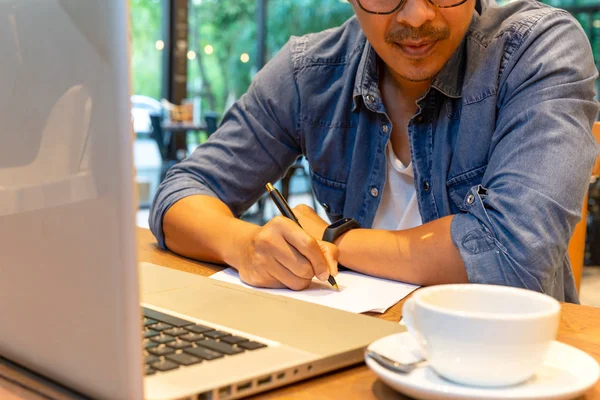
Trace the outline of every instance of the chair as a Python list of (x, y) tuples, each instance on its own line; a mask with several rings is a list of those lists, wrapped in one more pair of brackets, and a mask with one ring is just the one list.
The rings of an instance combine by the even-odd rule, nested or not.
[[(290, 184), (293, 176), (297, 176), (305, 178), (308, 189), (307, 193), (311, 197), (313, 209), (317, 211), (317, 204), (316, 199), (312, 191), (310, 181), (310, 176), (305, 166), (306, 162), (302, 155), (295, 160), (295, 161), (288, 169), (280, 181), (281, 183), (281, 195), (289, 202), (290, 190)], [(264, 216), (265, 206), (267, 195), (265, 192), (256, 203), (256, 211), (252, 212), (246, 212), (243, 217), (243, 219), (263, 226), (267, 221)]]
[(207, 111), (204, 118), (205, 119), (207, 136), (208, 135), (209, 136), (217, 130), (218, 126), (218, 122), (219, 114), (215, 112)]
[[(572, 270), (574, 275), (577, 289), (579, 292), (583, 268), (585, 252), (586, 230), (587, 226), (588, 198), (587, 193), (583, 203), (582, 214), (582, 218), (575, 228), (569, 244), (568, 251), (571, 263)], [(592, 172), (592, 183), (600, 176), (600, 156), (596, 161), (596, 163)], [(596, 122), (593, 127), (592, 131), (595, 138), (600, 144), (600, 122)]]
[(294, 175), (304, 177), (307, 183), (308, 187), (308, 192), (311, 196), (313, 208), (316, 211), (317, 207), (315, 196), (312, 193), (310, 186), (310, 176), (305, 168), (302, 155), (296, 159), (296, 160), (288, 169), (284, 175), (281, 180), (282, 188), (282, 196), (287, 200), (289, 200), (291, 179)]
[(131, 95), (131, 110), (133, 121), (134, 132), (139, 136), (145, 136), (151, 134), (152, 127), (151, 124), (150, 115), (163, 115), (163, 108), (159, 101), (150, 97), (141, 95)]
[(162, 117), (158, 115), (154, 114), (149, 114), (150, 119), (152, 128), (151, 133), (151, 137), (156, 141), (161, 157), (161, 169), (159, 178), (159, 182), (162, 182), (164, 179), (168, 170), (177, 162), (177, 161), (169, 159), (169, 150), (168, 146), (169, 140), (166, 136), (161, 124)]
[(598, 180), (590, 186), (588, 193), (587, 227), (586, 234), (586, 240), (584, 265), (596, 266), (600, 266), (600, 180)]

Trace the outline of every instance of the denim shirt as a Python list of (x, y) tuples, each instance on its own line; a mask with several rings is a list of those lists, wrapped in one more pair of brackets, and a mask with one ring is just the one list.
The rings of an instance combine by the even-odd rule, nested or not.
[[(416, 191), (423, 224), (453, 213), (451, 236), (462, 257), (470, 282), (515, 286), (543, 292), (563, 301), (579, 302), (567, 252), (570, 236), (581, 215), (581, 207), (598, 149), (590, 130), (599, 108), (594, 99), (594, 82), (597, 75), (589, 43), (581, 27), (567, 12), (532, 1), (517, 1), (503, 7), (483, 1), (478, 3), (465, 38), (418, 103), (418, 111), (409, 121), (408, 130)], [(247, 93), (227, 112), (218, 130), (189, 157), (172, 168), (159, 188), (151, 209), (150, 226), (160, 245), (166, 248), (162, 226), (163, 215), (175, 202), (187, 196), (202, 194), (220, 198), (238, 217), (265, 193), (265, 182), (277, 181), (298, 156), (304, 155), (309, 162), (313, 191), (332, 221), (350, 216), (367, 228), (372, 226), (386, 178), (386, 146), (393, 128), (380, 94), (378, 57), (353, 16), (342, 27), (294, 38), (258, 73)]]

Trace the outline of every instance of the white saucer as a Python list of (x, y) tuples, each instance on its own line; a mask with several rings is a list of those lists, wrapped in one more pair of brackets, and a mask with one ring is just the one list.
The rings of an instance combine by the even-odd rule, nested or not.
[[(488, 399), (493, 400), (508, 399), (512, 400), (519, 399), (533, 400), (538, 399), (571, 399), (587, 391), (600, 378), (600, 367), (594, 359), (584, 352), (566, 344), (553, 341), (543, 364), (537, 373), (529, 380), (516, 386), (495, 388), (484, 388), (465, 386), (443, 379), (427, 366), (420, 367), (408, 374), (394, 373), (366, 356), (366, 363), (385, 383), (402, 393), (422, 400), (455, 399)], [(404, 362), (416, 361), (421, 358), (417, 344), (407, 331), (385, 337), (372, 343), (368, 348), (397, 361)]]

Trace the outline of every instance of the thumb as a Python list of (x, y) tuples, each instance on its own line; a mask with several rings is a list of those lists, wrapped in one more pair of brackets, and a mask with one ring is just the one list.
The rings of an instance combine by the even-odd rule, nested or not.
[(339, 249), (336, 245), (332, 243), (319, 240), (318, 243), (321, 249), (322, 253), (325, 258), (331, 276), (336, 276), (338, 273), (338, 267)]

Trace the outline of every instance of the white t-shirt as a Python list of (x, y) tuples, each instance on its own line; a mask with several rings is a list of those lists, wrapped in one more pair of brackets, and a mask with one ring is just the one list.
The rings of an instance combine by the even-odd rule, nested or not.
[(386, 174), (387, 178), (382, 195), (381, 201), (376, 213), (373, 225), (373, 229), (393, 230), (400, 230), (407, 229), (422, 225), (422, 219), (419, 211), (414, 181), (412, 162), (406, 166), (398, 159), (389, 141), (386, 150)]

